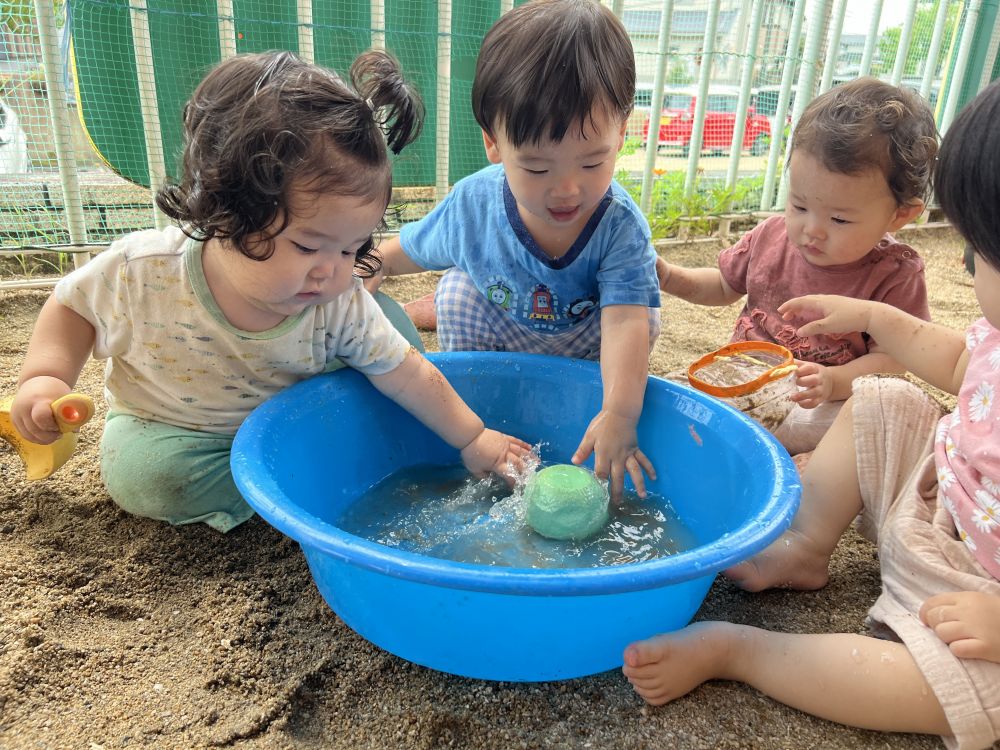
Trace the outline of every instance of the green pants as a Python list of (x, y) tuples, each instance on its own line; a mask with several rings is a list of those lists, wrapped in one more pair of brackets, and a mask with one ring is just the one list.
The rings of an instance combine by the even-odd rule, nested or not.
[[(103, 480), (113, 500), (124, 510), (133, 514), (165, 521), (175, 525), (202, 522), (221, 532), (226, 532), (250, 518), (255, 513), (238, 492), (230, 471), (230, 453), (234, 436), (195, 431), (119, 413), (109, 413), (101, 441), (101, 470)], [(375, 297), (383, 311), (398, 330), (419, 350), (424, 350), (419, 334), (399, 304), (380, 291)], [(343, 363), (333, 362), (327, 371), (341, 369)]]

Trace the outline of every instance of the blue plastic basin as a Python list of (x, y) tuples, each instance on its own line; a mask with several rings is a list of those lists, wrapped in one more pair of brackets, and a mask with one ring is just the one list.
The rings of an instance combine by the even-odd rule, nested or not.
[[(670, 557), (644, 563), (593, 569), (516, 569), (458, 563), (389, 548), (342, 531), (335, 524), (345, 508), (376, 483), (405, 466), (430, 463), (455, 464), (458, 453), (370, 385), (360, 373), (347, 369), (298, 383), (257, 408), (241, 426), (232, 449), (232, 471), (240, 491), (260, 516), (301, 545), (317, 586), (332, 609), (361, 636), (402, 658), (445, 672), (490, 680), (535, 681), (578, 677), (621, 666), (623, 648), (633, 640), (685, 626), (700, 606), (717, 572), (764, 548), (789, 526), (800, 496), (799, 476), (786, 452), (766, 431), (740, 413), (699, 392), (651, 376), (648, 381), (638, 439), (659, 473), (650, 489), (670, 499), (676, 513), (699, 541), (697, 547)], [(597, 363), (528, 354), (471, 352), (428, 355), (488, 426), (544, 445), (544, 461), (567, 462), (603, 397)]]

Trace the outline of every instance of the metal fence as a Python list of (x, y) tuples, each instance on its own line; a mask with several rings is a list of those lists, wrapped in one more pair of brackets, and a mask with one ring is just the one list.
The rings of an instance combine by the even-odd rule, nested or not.
[[(487, 164), (469, 102), (475, 60), (482, 36), (497, 17), (516, 3), (504, 0), (4, 0), (0, 26), (0, 286), (43, 285), (124, 232), (165, 223), (152, 206), (151, 191), (175, 173), (181, 146), (180, 108), (206, 70), (223, 57), (242, 52), (282, 48), (342, 71), (364, 48), (385, 48), (397, 56), (425, 99), (429, 116), (422, 137), (394, 164), (398, 198), (407, 204), (406, 220), (421, 216), (459, 179)], [(1000, 72), (996, 0), (615, 0), (607, 3), (623, 21), (634, 43), (638, 75), (636, 105), (618, 161), (618, 179), (636, 196), (658, 236), (672, 236), (699, 217), (734, 218), (779, 210), (785, 199), (783, 156), (789, 131), (810, 99), (840, 82), (869, 74), (915, 89), (932, 104), (942, 133), (961, 106)]]

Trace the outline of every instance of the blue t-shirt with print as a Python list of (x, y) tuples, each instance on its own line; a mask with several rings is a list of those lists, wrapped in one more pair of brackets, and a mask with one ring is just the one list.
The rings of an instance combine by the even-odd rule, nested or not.
[(561, 258), (551, 258), (537, 244), (522, 221), (501, 165), (491, 165), (458, 182), (444, 200), (422, 220), (403, 226), (399, 237), (404, 251), (418, 265), (431, 271), (457, 267), (469, 274), (478, 289), (492, 302), (503, 307), (520, 324), (540, 332), (562, 332), (585, 319), (595, 308), (621, 304), (660, 307), (660, 297), (649, 225), (634, 201), (620, 185), (614, 181), (573, 246)]

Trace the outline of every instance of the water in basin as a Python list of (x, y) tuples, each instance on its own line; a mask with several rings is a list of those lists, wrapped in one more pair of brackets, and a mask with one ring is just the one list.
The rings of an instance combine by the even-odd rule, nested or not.
[(692, 533), (681, 524), (667, 498), (651, 493), (644, 501), (628, 491), (621, 506), (610, 505), (610, 520), (598, 534), (581, 541), (557, 541), (540, 536), (524, 522), (523, 481), (512, 491), (498, 478), (475, 480), (460, 463), (450, 466), (413, 465), (391, 474), (349, 506), (335, 524), (344, 531), (389, 547), (458, 562), (519, 568), (589, 568), (649, 561), (675, 554), (698, 545)]

